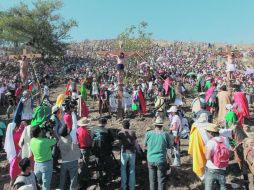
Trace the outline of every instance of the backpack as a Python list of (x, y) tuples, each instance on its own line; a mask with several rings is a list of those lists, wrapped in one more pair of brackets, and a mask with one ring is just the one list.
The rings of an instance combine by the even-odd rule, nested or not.
[(189, 126), (189, 124), (187, 118), (183, 117), (185, 118), (182, 118), (181, 124), (182, 122), (182, 127), (180, 131), (179, 130), (179, 134), (180, 138), (185, 139), (187, 139), (189, 136), (190, 131)]
[(108, 134), (100, 129), (98, 129), (98, 128), (94, 130), (94, 135), (92, 141), (92, 145), (91, 145), (93, 153), (96, 155), (100, 155), (102, 150), (105, 149), (105, 145)]
[(214, 152), (213, 159), (213, 163), (216, 167), (221, 168), (227, 167), (229, 162), (230, 155), (230, 151), (229, 150), (226, 146), (225, 144), (225, 140), (221, 137), (220, 141), (215, 140), (215, 138), (212, 139), (216, 142), (216, 146)]

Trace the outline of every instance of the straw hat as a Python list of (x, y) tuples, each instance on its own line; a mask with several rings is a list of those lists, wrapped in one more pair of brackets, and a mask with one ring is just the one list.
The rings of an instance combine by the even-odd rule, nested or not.
[(209, 123), (205, 128), (206, 131), (213, 132), (219, 132), (219, 129), (217, 124)]
[(227, 110), (232, 110), (233, 106), (232, 104), (226, 104), (226, 106), (225, 106)]
[(169, 110), (166, 112), (170, 113), (174, 113), (177, 112), (178, 108), (177, 110), (177, 106), (171, 106)]
[(33, 190), (33, 186), (30, 184), (31, 185), (26, 185), (22, 186), (19, 188), (17, 189), (20, 190)]
[(162, 126), (163, 126), (163, 120), (159, 117), (157, 117), (155, 123), (154, 121), (154, 125), (159, 126), (157, 125)]
[(85, 117), (81, 118), (77, 123), (78, 126), (80, 127), (84, 126), (88, 126), (89, 125), (91, 120)]
[(200, 94), (199, 92), (199, 96), (202, 96), (207, 94), (205, 92), (201, 92)]
[(58, 106), (54, 105), (52, 108), (52, 114), (56, 112), (60, 109)]

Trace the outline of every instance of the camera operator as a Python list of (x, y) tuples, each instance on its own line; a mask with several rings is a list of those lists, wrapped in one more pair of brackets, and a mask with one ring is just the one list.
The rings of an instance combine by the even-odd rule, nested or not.
[[(112, 144), (114, 140), (111, 133), (108, 129), (105, 128), (107, 123), (107, 119), (103, 117), (99, 119), (99, 125), (96, 127), (92, 128), (91, 132), (92, 146), (92, 151), (96, 158), (97, 163), (100, 174), (100, 177), (104, 177), (103, 176), (102, 172), (103, 170), (110, 181), (112, 176), (111, 170), (112, 172), (112, 165), (113, 161), (111, 156), (112, 152)], [(103, 180), (101, 185), (106, 183), (104, 178), (103, 178), (99, 180)]]
[[(50, 190), (53, 169), (52, 152), (51, 153), (52, 148), (57, 142), (58, 138), (57, 136), (52, 129), (53, 128), (46, 128), (34, 127), (32, 130), (32, 138), (30, 142), (30, 144), (31, 150), (34, 156), (35, 164), (34, 170), (36, 176), (39, 181), (42, 180), (42, 189), (45, 190)], [(50, 138), (52, 139), (46, 137), (46, 131), (49, 130), (53, 138)]]
[(77, 142), (76, 132), (77, 130), (77, 118), (76, 111), (78, 103), (77, 104), (77, 99), (76, 99), (69, 97), (65, 100), (64, 107), (64, 112), (65, 110), (64, 119), (64, 123), (66, 124), (68, 131), (68, 133), (69, 131), (72, 138), (74, 144), (78, 143)]

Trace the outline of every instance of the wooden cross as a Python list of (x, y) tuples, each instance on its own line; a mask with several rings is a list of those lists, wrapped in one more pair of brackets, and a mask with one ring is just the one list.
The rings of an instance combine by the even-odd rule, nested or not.
[[(120, 45), (120, 50), (110, 51), (103, 51), (97, 52), (97, 55), (102, 57), (106, 57), (110, 54), (116, 55), (120, 55), (121, 52), (123, 52), (126, 57), (139, 57), (143, 59), (144, 53), (140, 52), (133, 52), (131, 51), (127, 52), (122, 50), (122, 45)], [(123, 85), (121, 77), (118, 78), (120, 78), (118, 82), (118, 86), (117, 103), (117, 118), (123, 118), (122, 101), (123, 89)], [(121, 72), (123, 72), (122, 70)]]
[(135, 57), (139, 57), (144, 56), (144, 53), (142, 52), (135, 51), (137, 52), (127, 51), (128, 52), (123, 51), (119, 50), (120, 51), (101, 51), (97, 52), (97, 55), (103, 57), (105, 57), (109, 54), (120, 55), (121, 52), (125, 53), (124, 54), (124, 55), (128, 56), (132, 55), (131, 56)]
[(40, 54), (27, 53), (27, 49), (23, 49), (23, 51), (21, 55), (10, 55), (9, 58), (11, 60), (20, 58), (18, 57), (20, 56), (26, 56), (27, 59), (40, 58), (43, 56)]

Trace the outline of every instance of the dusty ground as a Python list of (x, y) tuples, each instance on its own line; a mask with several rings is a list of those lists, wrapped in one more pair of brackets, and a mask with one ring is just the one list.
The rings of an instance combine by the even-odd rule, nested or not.
[[(189, 189), (194, 190), (202, 189), (200, 180), (196, 177), (192, 170), (192, 161), (191, 157), (187, 155), (188, 144), (188, 140), (181, 140), (181, 158), (182, 166), (179, 168), (172, 168), (170, 173), (168, 177), (168, 190), (172, 189), (181, 190), (185, 190)], [(137, 183), (136, 189), (149, 189), (149, 183), (148, 172), (147, 168), (146, 163), (142, 162), (138, 162), (136, 172), (136, 185)], [(137, 119), (131, 119), (131, 125), (134, 130), (135, 128), (140, 143), (142, 146), (145, 130), (148, 126), (152, 126), (154, 119), (148, 115), (146, 116), (144, 121), (140, 121)], [(9, 181), (8, 172), (9, 166), (6, 160), (6, 154), (1, 152), (0, 157), (0, 175), (0, 190), (2, 189), (6, 190), (11, 188), (9, 186)], [(227, 183), (230, 190), (231, 188), (230, 183), (232, 179), (241, 179), (240, 172), (235, 162), (233, 160), (228, 168)], [(52, 100), (56, 99), (57, 95), (64, 92), (64, 87), (60, 86), (51, 90), (52, 96)], [(114, 181), (108, 185), (110, 189), (120, 189), (120, 178), (115, 176)], [(108, 127), (112, 128), (121, 129), (121, 124), (114, 118), (108, 122)], [(54, 175), (53, 182), (53, 186), (58, 185), (55, 182), (59, 181), (57, 175)], [(90, 114), (92, 118), (97, 118), (98, 114), (96, 110)], [(117, 147), (114, 153), (116, 158), (119, 160), (119, 150)], [(3, 111), (4, 110), (0, 109), (0, 117), (4, 119)], [(94, 182), (94, 186), (90, 187), (93, 189), (99, 189), (99, 187), (96, 187), (96, 182)], [(190, 110), (189, 106), (186, 109), (187, 115), (190, 114)], [(188, 106), (190, 105), (191, 99), (186, 100)], [(89, 100), (87, 104), (91, 106), (91, 102)], [(120, 172), (116, 172), (116, 176), (120, 174)], [(96, 121), (92, 124), (96, 125)]]

